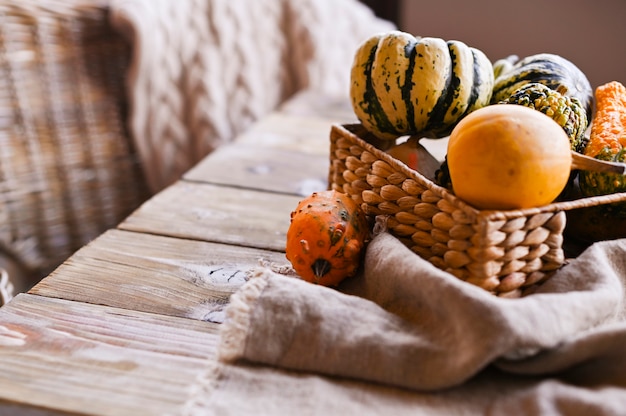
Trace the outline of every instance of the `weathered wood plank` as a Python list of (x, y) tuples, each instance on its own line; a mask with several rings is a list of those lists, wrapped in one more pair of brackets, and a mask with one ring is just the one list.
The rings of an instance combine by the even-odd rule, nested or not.
[(330, 132), (333, 121), (323, 118), (306, 117), (275, 112), (260, 120), (248, 130), (237, 137), (235, 142), (240, 144), (253, 145), (259, 145), (276, 149), (282, 149), (320, 155), (327, 155), (330, 147)]
[(47, 414), (61, 413), (115, 415), (182, 414), (200, 379), (212, 374), (220, 320), (228, 297), (244, 282), (246, 269), (258, 264), (260, 258), (278, 265), (286, 264), (284, 245), (291, 212), (313, 182), (316, 187), (327, 181), (330, 124), (356, 122), (346, 97), (331, 98), (309, 93), (302, 93), (238, 138), (233, 145), (215, 153), (213, 161), (200, 164), (181, 181), (163, 191), (147, 202), (115, 229), (107, 232), (80, 250), (27, 294), (18, 295), (12, 302), (0, 309), (0, 413)]
[(290, 214), (302, 197), (244, 189), (180, 181), (159, 193), (143, 205), (119, 225), (120, 229), (168, 236), (237, 245), (277, 251), (283, 251), (290, 220)]
[(354, 123), (358, 121), (351, 107), (348, 95), (331, 97), (312, 91), (306, 90), (298, 93), (275, 111), (257, 122), (249, 129), (235, 140), (240, 143), (261, 145), (289, 150), (296, 150), (306, 153), (322, 155), (327, 155), (330, 147), (329, 137), (332, 123)]
[(199, 181), (278, 192), (290, 193), (301, 196), (307, 195), (314, 191), (327, 189), (331, 125), (335, 123), (355, 121), (347, 96), (331, 98), (308, 91), (297, 95), (278, 110), (258, 122), (235, 140), (232, 144), (220, 147), (183, 176), (185, 180)]
[(223, 310), (231, 294), (245, 282), (247, 271), (263, 262), (279, 265), (288, 265), (283, 253), (215, 243), (181, 239), (111, 229), (81, 249), (32, 289), (29, 293), (38, 295), (135, 310), (216, 322), (223, 321)]
[(180, 414), (193, 391), (193, 387), (198, 378), (210, 373), (214, 361), (218, 337), (216, 324), (187, 319), (162, 316), (25, 294), (20, 294), (7, 305), (0, 309), (0, 415), (7, 411), (15, 412), (23, 406), (59, 411), (105, 415), (135, 415)]
[(328, 188), (328, 173), (329, 163), (328, 148), (325, 155), (321, 155), (285, 149), (236, 142), (230, 145), (223, 146), (215, 151), (184, 175), (184, 179), (237, 187), (286, 193), (303, 196)]
[(338, 122), (355, 122), (356, 118), (350, 102), (350, 98), (348, 93), (340, 95), (329, 95), (319, 91), (309, 90), (301, 90), (280, 106), (279, 111), (284, 114), (291, 115), (297, 115), (310, 118), (323, 118)]
[(235, 142), (243, 144), (260, 145), (277, 149), (294, 150), (317, 155), (327, 155), (330, 147), (330, 130), (334, 121), (321, 118), (310, 118), (279, 113), (274, 113), (258, 122), (250, 129), (236, 138)]

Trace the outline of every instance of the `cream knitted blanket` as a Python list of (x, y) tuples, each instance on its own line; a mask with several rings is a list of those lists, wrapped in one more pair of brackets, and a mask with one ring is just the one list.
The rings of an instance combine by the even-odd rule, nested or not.
[(392, 24), (375, 17), (371, 11), (356, 0), (111, 0), (111, 19), (114, 26), (127, 35), (132, 45), (133, 55), (128, 81), (129, 100), (131, 104), (130, 129), (140, 155), (148, 183), (155, 192), (174, 182), (188, 169), (218, 146), (231, 140), (256, 120), (273, 110), (289, 96), (301, 89), (310, 88), (329, 94), (347, 94), (351, 61), (358, 44), (371, 33), (392, 29)]

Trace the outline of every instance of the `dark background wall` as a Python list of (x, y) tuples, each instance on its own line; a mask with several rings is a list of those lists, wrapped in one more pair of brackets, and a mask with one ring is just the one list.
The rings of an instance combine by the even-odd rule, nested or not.
[(398, 26), (400, 26), (400, 14), (401, 0), (361, 0), (361, 2), (365, 4), (375, 11), (378, 16), (390, 21), (394, 22)]

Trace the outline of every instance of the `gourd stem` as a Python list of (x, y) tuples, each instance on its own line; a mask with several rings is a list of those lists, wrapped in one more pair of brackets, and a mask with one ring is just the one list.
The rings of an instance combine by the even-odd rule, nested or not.
[(605, 161), (597, 159), (572, 151), (572, 169), (576, 169), (599, 172), (605, 172), (616, 173), (626, 175), (626, 164), (618, 162)]

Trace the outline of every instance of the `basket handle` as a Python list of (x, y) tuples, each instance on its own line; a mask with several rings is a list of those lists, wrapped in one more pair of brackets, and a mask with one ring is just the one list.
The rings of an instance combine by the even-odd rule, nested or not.
[(614, 173), (626, 175), (626, 164), (624, 163), (605, 161), (597, 159), (572, 151), (572, 169), (588, 170), (589, 171)]

